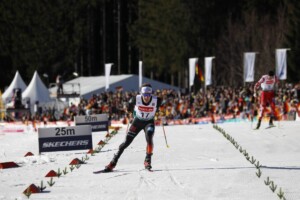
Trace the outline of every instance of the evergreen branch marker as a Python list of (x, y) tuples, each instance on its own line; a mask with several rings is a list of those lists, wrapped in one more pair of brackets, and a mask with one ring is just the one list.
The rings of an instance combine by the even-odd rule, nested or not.
[(70, 168), (71, 172), (75, 169), (74, 165), (71, 165)]
[(101, 152), (99, 150), (95, 148), (93, 151), (94, 154), (97, 153)]
[(231, 138), (229, 134), (227, 134), (226, 137), (229, 141), (230, 139)]
[(243, 151), (242, 147), (241, 145), (239, 149), (240, 153), (244, 152)]
[(239, 149), (239, 144), (237, 142), (235, 145), (236, 149)]
[(265, 185), (268, 185), (266, 186), (270, 185), (271, 182), (270, 181), (269, 177), (266, 178), (268, 179), (264, 181)]
[(277, 187), (277, 184), (276, 186), (272, 180), (270, 185), (271, 186), (269, 186), (273, 193), (274, 191), (275, 193), (275, 191)]
[(66, 175), (68, 173), (67, 168), (66, 166), (64, 170), (63, 169), (63, 174)]
[(103, 147), (99, 145), (97, 148), (97, 152), (98, 150), (100, 152), (102, 148)]
[(28, 199), (29, 199), (32, 193), (30, 189), (30, 188), (29, 186), (24, 194)]
[(95, 151), (94, 150), (91, 152), (91, 156), (94, 156), (95, 155)]
[(251, 164), (254, 164), (256, 160), (256, 158), (255, 160), (253, 156), (251, 156), (251, 161), (250, 159)]
[(250, 160), (250, 156), (247, 155), (246, 158), (249, 162)]
[(57, 175), (58, 179), (62, 174), (62, 171), (61, 173), (60, 168), (58, 168)]
[(48, 185), (51, 187), (56, 183), (53, 181), (53, 177), (51, 177), (50, 181), (47, 181)]
[(255, 165), (255, 166), (257, 169), (261, 167), (261, 164), (260, 166), (259, 161), (258, 160), (256, 164)]
[(42, 193), (46, 188), (47, 187), (43, 185), (43, 181), (41, 181), (41, 183), (40, 187), (38, 187)]
[(248, 154), (246, 150), (245, 151), (244, 149), (243, 154), (245, 157), (249, 155)]
[(260, 169), (259, 167), (258, 172), (256, 172), (256, 174), (258, 177), (259, 179), (261, 177), (262, 173)]
[(280, 199), (284, 198), (284, 193), (280, 187), (278, 194), (277, 192), (277, 194)]

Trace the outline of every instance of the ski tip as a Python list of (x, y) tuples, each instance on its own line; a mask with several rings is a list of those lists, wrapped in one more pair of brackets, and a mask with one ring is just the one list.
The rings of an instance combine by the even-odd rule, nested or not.
[(92, 173), (96, 174), (105, 173), (109, 173), (114, 171), (108, 171), (104, 169), (102, 170), (95, 171)]
[(93, 174), (97, 174), (105, 172), (102, 170), (98, 170), (100, 171), (93, 171)]

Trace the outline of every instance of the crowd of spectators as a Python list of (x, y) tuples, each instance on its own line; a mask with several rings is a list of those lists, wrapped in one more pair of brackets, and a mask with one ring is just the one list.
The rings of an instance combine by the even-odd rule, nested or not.
[[(156, 118), (162, 118), (173, 120), (180, 119), (195, 118), (210, 117), (214, 115), (219, 116), (222, 118), (229, 115), (242, 118), (252, 118), (257, 116), (259, 108), (259, 94), (257, 98), (253, 97), (253, 85), (249, 84), (247, 86), (236, 88), (222, 86), (218, 87), (209, 87), (205, 90), (201, 89), (196, 92), (186, 93), (169, 89), (156, 89), (155, 94), (163, 100)], [(73, 120), (74, 116), (79, 115), (86, 115), (108, 113), (110, 120), (123, 120), (131, 117), (128, 112), (131, 100), (139, 93), (137, 92), (128, 92), (118, 91), (116, 92), (104, 92), (100, 94), (95, 94), (89, 99), (81, 99), (78, 105), (72, 104), (59, 116), (60, 120)], [(299, 110), (300, 88), (300, 84), (293, 85), (291, 84), (285, 84), (278, 87), (275, 101), (278, 112), (275, 117), (282, 116), (286, 118), (290, 112), (295, 113)], [(50, 116), (50, 120), (55, 118)], [(46, 113), (51, 114), (51, 112)]]
[[(228, 116), (252, 119), (257, 116), (259, 109), (259, 95), (255, 98), (253, 95), (253, 85), (249, 84), (245, 86), (237, 88), (221, 86), (219, 87), (207, 87), (205, 90), (201, 89), (196, 92), (187, 93), (168, 89), (156, 89), (155, 94), (163, 100), (156, 118), (163, 118), (169, 120), (186, 119), (210, 117), (214, 120), (214, 116), (219, 116), (221, 119)], [(78, 105), (72, 104), (59, 113), (53, 108), (44, 108), (38, 113), (32, 114), (31, 119), (52, 121), (61, 120), (73, 120), (76, 115), (86, 115), (107, 113), (110, 120), (120, 120), (126, 124), (125, 120), (130, 120), (131, 116), (128, 112), (131, 100), (139, 93), (137, 91), (129, 92), (117, 91), (115, 92), (104, 92), (99, 94), (95, 94), (89, 99), (81, 98)], [(286, 118), (291, 114), (300, 113), (300, 83), (295, 85), (289, 84), (283, 84), (278, 88), (275, 101), (277, 110), (275, 118), (280, 116)]]

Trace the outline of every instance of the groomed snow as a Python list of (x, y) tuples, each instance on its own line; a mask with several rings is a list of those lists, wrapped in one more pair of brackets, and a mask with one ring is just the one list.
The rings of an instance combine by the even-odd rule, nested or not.
[[(206, 125), (196, 125), (164, 126), (170, 148), (166, 148), (162, 127), (157, 126), (154, 141), (154, 154), (152, 160), (153, 172), (143, 171), (143, 164), (146, 144), (143, 131), (138, 135), (130, 147), (126, 149), (113, 173), (99, 174), (93, 174), (93, 172), (104, 168), (110, 161), (125, 136), (126, 127), (125, 126), (102, 148), (101, 152), (91, 156), (87, 163), (72, 172), (69, 169), (69, 163), (75, 158), (85, 157), (87, 151), (75, 151), (44, 153), (38, 156), (38, 134), (29, 130), (23, 133), (0, 133), (0, 162), (15, 162), (22, 166), (18, 168), (0, 169), (0, 200), (17, 199), (28, 199), (22, 192), (32, 183), (38, 186), (43, 182), (47, 187), (43, 193), (32, 194), (29, 199), (51, 199), (70, 200), (74, 199), (97, 200), (141, 199), (146, 200), (160, 199), (165, 200), (200, 199), (211, 200), (215, 199), (228, 200), (265, 200), (280, 199), (277, 195), (281, 187), (286, 199), (300, 199), (300, 122), (289, 121), (285, 122), (275, 123), (276, 127), (266, 130), (267, 122), (263, 123), (260, 130), (252, 130), (250, 122), (229, 123), (217, 124), (222, 128), (251, 156), (261, 164), (261, 170), (262, 174), (260, 178), (256, 175), (258, 171), (235, 146), (210, 124)], [(51, 170), (64, 170), (67, 166), (69, 173), (58, 178), (54, 178), (55, 184), (50, 188), (46, 182), (51, 179), (44, 176)], [(100, 140), (104, 140), (106, 132), (93, 133), (94, 149)], [(268, 176), (277, 187), (274, 193), (264, 183)], [(32, 152), (35, 156), (23, 157), (27, 152)]]

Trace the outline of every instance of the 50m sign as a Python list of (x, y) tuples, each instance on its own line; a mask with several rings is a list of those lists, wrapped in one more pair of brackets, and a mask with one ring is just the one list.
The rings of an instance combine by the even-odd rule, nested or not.
[(76, 126), (85, 125), (91, 125), (92, 129), (92, 132), (104, 131), (108, 131), (108, 123), (109, 125), (108, 119), (108, 115), (106, 114), (96, 114), (98, 115), (80, 116), (76, 116), (74, 120), (75, 120), (75, 122)]

